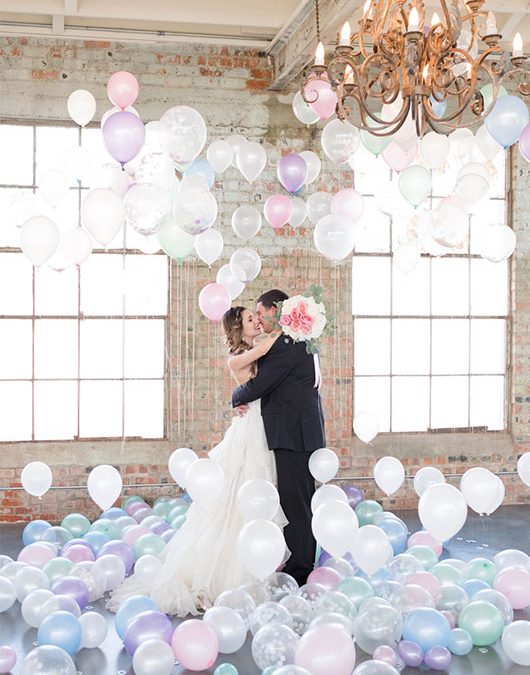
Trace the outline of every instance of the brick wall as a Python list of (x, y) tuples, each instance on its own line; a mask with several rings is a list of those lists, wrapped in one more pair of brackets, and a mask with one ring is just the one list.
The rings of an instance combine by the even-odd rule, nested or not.
[[(121, 467), (125, 485), (146, 485), (134, 490), (146, 497), (175, 489), (167, 472), (167, 458), (174, 447), (189, 446), (203, 453), (220, 439), (229, 422), (231, 383), (223, 367), (225, 353), (220, 328), (200, 315), (196, 298), (201, 287), (215, 278), (218, 267), (226, 262), (237, 245), (229, 224), (232, 211), (242, 203), (261, 203), (279, 188), (275, 175), (276, 160), (283, 153), (311, 148), (320, 153), (320, 129), (303, 127), (295, 120), (290, 107), (279, 102), (275, 94), (265, 91), (272, 72), (267, 56), (250, 49), (192, 45), (135, 45), (114, 43), (0, 38), (0, 52), (4, 77), (0, 107), (0, 118), (66, 120), (66, 98), (76, 88), (88, 88), (98, 100), (98, 119), (109, 106), (104, 87), (109, 74), (124, 68), (138, 75), (141, 93), (136, 106), (144, 121), (158, 119), (163, 111), (175, 104), (193, 105), (206, 118), (210, 140), (237, 132), (263, 143), (268, 155), (267, 169), (252, 187), (233, 169), (228, 170), (214, 188), (219, 204), (218, 226), (226, 240), (223, 257), (210, 269), (195, 260), (173, 265), (170, 315), (168, 440), (160, 441), (41, 443), (3, 444), (0, 456), (0, 487), (17, 487), (21, 469), (28, 461), (38, 459), (49, 464), (54, 472), (54, 485), (72, 486), (64, 490), (51, 490), (40, 501), (13, 489), (0, 492), (0, 520), (20, 520), (35, 516), (57, 520), (74, 509), (94, 515), (96, 511), (84, 488), (89, 470), (98, 463), (112, 463)], [(446, 473), (461, 473), (472, 465), (486, 465), (495, 470), (514, 471), (518, 454), (526, 450), (530, 430), (528, 345), (529, 275), (526, 216), (528, 212), (528, 165), (514, 155), (513, 208), (519, 246), (514, 263), (514, 397), (511, 422), (513, 433), (487, 434), (380, 434), (371, 446), (360, 443), (352, 434), (352, 327), (350, 306), (351, 276), (349, 263), (331, 265), (314, 251), (311, 228), (285, 229), (276, 234), (266, 224), (252, 243), (263, 258), (262, 274), (245, 291), (240, 302), (251, 306), (262, 291), (273, 286), (301, 292), (314, 281), (326, 288), (326, 302), (336, 317), (337, 333), (323, 345), (322, 359), (324, 380), (322, 392), (327, 421), (328, 443), (340, 455), (342, 476), (370, 477), (375, 459), (389, 453), (402, 459), (409, 476), (422, 466), (433, 463)], [(336, 190), (352, 183), (352, 174), (324, 162), (320, 180), (309, 189)], [(385, 501), (385, 505), (415, 507), (418, 502), (408, 482), (395, 499)], [(509, 501), (527, 501), (527, 491), (518, 479), (505, 478)], [(359, 483), (371, 497), (383, 497), (369, 479)], [(168, 483), (168, 488), (148, 488), (153, 483)]]

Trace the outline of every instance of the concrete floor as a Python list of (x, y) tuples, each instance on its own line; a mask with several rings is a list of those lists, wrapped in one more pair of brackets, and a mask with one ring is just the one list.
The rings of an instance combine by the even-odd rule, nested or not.
[[(476, 557), (491, 557), (499, 551), (508, 548), (518, 548), (530, 554), (530, 536), (528, 526), (530, 506), (505, 506), (489, 517), (480, 518), (471, 513), (462, 532), (450, 542), (444, 552), (443, 557), (459, 558), (466, 560)], [(75, 658), (79, 675), (133, 675), (131, 660), (114, 629), (114, 616), (105, 610), (103, 599), (92, 604), (93, 608), (107, 617), (109, 628), (108, 635), (100, 648), (80, 650)], [(530, 667), (518, 666), (508, 660), (499, 644), (489, 648), (476, 648), (466, 657), (454, 657), (446, 675), (530, 675)], [(24, 655), (36, 645), (37, 630), (30, 627), (21, 618), (19, 602), (7, 612), (0, 614), (0, 644), (9, 645), (17, 651), (18, 662), (13, 674), (18, 673)], [(15, 557), (22, 546), (21, 535), (23, 525), (0, 524), (0, 553)], [(258, 675), (260, 671), (253, 662), (250, 651), (251, 640), (247, 639), (246, 645), (235, 655), (221, 655), (215, 665), (226, 662), (232, 663), (238, 668), (240, 675)], [(417, 513), (412, 511), (396, 512), (407, 524), (411, 532), (420, 529)], [(530, 619), (530, 610), (516, 612), (516, 619)], [(173, 675), (191, 675), (190, 671), (184, 670), (176, 664)], [(419, 669), (405, 668), (401, 675), (418, 675)], [(357, 664), (368, 658), (359, 649)], [(214, 668), (204, 674), (213, 672)]]

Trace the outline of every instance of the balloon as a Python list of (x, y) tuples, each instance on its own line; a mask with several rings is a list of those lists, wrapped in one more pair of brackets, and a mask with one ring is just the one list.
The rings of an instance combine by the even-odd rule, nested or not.
[(507, 225), (489, 225), (480, 231), (476, 236), (478, 251), (483, 258), (494, 263), (504, 261), (513, 254), (516, 246), (516, 236), (513, 230)]
[[(22, 540), (24, 545), (28, 545), (37, 541), (38, 541), (44, 532), (52, 526), (48, 521), (37, 519), (31, 521), (24, 527), (22, 535)], [(1, 561), (1, 555), (0, 558), (0, 569), (2, 568)]]
[(304, 151), (298, 154), (302, 157), (306, 163), (307, 169), (307, 175), (304, 184), (308, 185), (314, 182), (320, 173), (321, 169), (321, 161), (317, 154), (312, 151)]
[(429, 166), (431, 169), (441, 169), (444, 165), (448, 156), (450, 147), (449, 138), (445, 135), (440, 134), (433, 131), (426, 134), (420, 141), (420, 155)]
[(65, 173), (57, 169), (50, 169), (41, 175), (38, 182), (39, 184), (38, 191), (51, 206), (56, 207), (65, 198), (68, 193), (69, 187), (69, 183), (68, 178)]
[(372, 170), (376, 164), (377, 160), (376, 156), (372, 153), (363, 145), (361, 146), (348, 161), (348, 164), (353, 171), (361, 174), (365, 174)]
[(207, 130), (203, 117), (193, 108), (186, 106), (175, 106), (166, 111), (160, 119), (159, 134), (159, 140), (162, 150), (167, 154), (178, 164), (184, 165), (194, 160), (201, 152), (206, 142)]
[(213, 187), (215, 180), (215, 171), (208, 161), (201, 159), (196, 159), (184, 169), (184, 176), (198, 175), (204, 177), (209, 189)]
[(145, 138), (145, 129), (143, 121), (131, 112), (123, 111), (114, 114), (109, 117), (103, 126), (102, 133), (105, 146), (107, 150), (112, 157), (123, 165), (137, 156), (144, 144)]
[(258, 605), (249, 618), (250, 631), (254, 636), (265, 624), (276, 623), (285, 625), (292, 629), (293, 622), (293, 618), (288, 610), (284, 606), (272, 601), (268, 601)]
[(310, 455), (308, 464), (309, 470), (314, 478), (321, 483), (326, 483), (335, 477), (339, 469), (339, 460), (337, 454), (328, 448), (319, 448)]
[(37, 639), (40, 645), (51, 645), (59, 647), (72, 656), (76, 653), (80, 646), (81, 641), (82, 631), (79, 619), (69, 612), (63, 611), (57, 611), (43, 619), (38, 629)]
[(381, 520), (376, 522), (379, 528), (386, 534), (391, 545), (394, 553), (395, 554), (403, 553), (406, 549), (408, 532), (407, 526), (400, 520), (392, 518), (387, 519), (389, 520)]
[(512, 567), (505, 567), (501, 569), (495, 578), (493, 588), (506, 596), (513, 609), (523, 609), (530, 606), (530, 572), (526, 569), (514, 566)]
[(122, 487), (122, 481), (120, 473), (113, 466), (107, 465), (100, 465), (92, 469), (88, 477), (87, 484), (88, 491), (90, 496), (95, 503), (103, 509), (107, 509), (117, 500), (121, 493)]
[(215, 601), (214, 606), (218, 606), (229, 607), (238, 613), (247, 625), (250, 616), (257, 606), (250, 594), (241, 588), (226, 591), (220, 594)]
[(245, 481), (239, 489), (237, 495), (237, 506), (240, 513), (246, 521), (258, 519), (272, 520), (278, 511), (279, 505), (279, 495), (277, 489), (270, 481), (263, 479), (253, 479)]
[(409, 613), (404, 617), (403, 628), (403, 639), (414, 642), (425, 652), (437, 645), (446, 647), (448, 643), (451, 630), (446, 618), (438, 611), (432, 608), (423, 607), (416, 609)]
[(330, 84), (326, 74), (319, 77), (310, 77), (305, 86), (303, 93), (303, 97), (311, 109), (321, 120), (325, 120), (332, 115), (336, 108), (337, 102), (337, 96)]
[(11, 647), (7, 646), (0, 646), (0, 673), (9, 673), (14, 667), (17, 659), (15, 651)]
[(409, 243), (405, 243), (400, 245), (394, 250), (393, 261), (396, 268), (403, 274), (408, 274), (416, 268), (420, 261), (421, 255), (419, 248), (415, 245)]
[(245, 524), (239, 534), (237, 544), (237, 556), (242, 565), (254, 576), (259, 579), (264, 579), (274, 572), (283, 560), (285, 552), (285, 541), (282, 532), (278, 526), (272, 522), (262, 519), (256, 519)]
[(20, 671), (20, 675), (35, 675), (36, 672), (40, 675), (76, 675), (77, 671), (76, 665), (70, 655), (62, 648), (52, 645), (40, 645), (28, 653), (24, 660)]
[(174, 664), (175, 658), (171, 646), (167, 643), (160, 639), (155, 638), (151, 638), (140, 644), (134, 653), (132, 661), (135, 675), (171, 675), (174, 669)]
[(497, 492), (497, 476), (487, 469), (479, 467), (475, 467), (466, 471), (461, 478), (460, 489), (469, 507), (480, 515), (483, 515), (491, 512), (490, 508), (496, 500)]
[(525, 485), (530, 486), (530, 452), (526, 452), (521, 455), (518, 460), (517, 465), (517, 471), (518, 475), (521, 480)]
[(285, 195), (276, 194), (269, 197), (264, 204), (264, 214), (267, 221), (272, 227), (276, 229), (284, 226), (288, 222), (292, 212), (292, 203), (290, 198)]
[(185, 480), (185, 474), (191, 463), (195, 462), (198, 458), (195, 452), (188, 448), (179, 448), (174, 450), (169, 459), (168, 464), (169, 473), (173, 479), (180, 487), (184, 488), (186, 487)]
[(122, 109), (132, 104), (136, 101), (139, 91), (139, 85), (137, 79), (130, 73), (126, 71), (120, 71), (113, 74), (109, 79), (107, 83), (107, 94), (110, 101), (116, 106)]
[(401, 172), (399, 178), (399, 189), (403, 197), (411, 204), (416, 207), (420, 204), (427, 198), (431, 191), (431, 176), (428, 170), (419, 165), (411, 165)]
[(395, 493), (399, 489), (403, 483), (405, 478), (405, 472), (403, 466), (399, 460), (393, 457), (384, 457), (378, 460), (374, 468), (374, 479), (379, 488), (388, 496)]
[(7, 611), (15, 602), (17, 598), (15, 588), (13, 582), (9, 579), (0, 575), (0, 613)]
[[(484, 100), (484, 111), (488, 112), (488, 108), (489, 109), (493, 101), (493, 84), (485, 84), (480, 90)], [(508, 92), (504, 86), (500, 85), (497, 90), (496, 97), (497, 98), (504, 96), (506, 96)]]
[(180, 262), (189, 255), (194, 251), (194, 237), (183, 230), (176, 224), (175, 220), (171, 214), (166, 214), (162, 221), (156, 236), (162, 250), (170, 257)]
[(474, 601), (465, 606), (461, 612), (458, 619), (458, 627), (467, 631), (470, 635), (474, 645), (479, 647), (493, 644), (496, 640), (500, 638), (504, 629), (504, 623), (500, 612), (493, 604), (483, 601)]
[[(389, 146), (392, 141), (392, 136), (380, 136), (373, 134), (361, 128), (360, 135), (360, 139), (364, 147), (371, 153), (376, 156), (378, 156)], [(368, 117), (368, 127), (378, 128), (379, 124)]]
[(450, 146), (451, 151), (456, 154), (457, 158), (464, 159), (471, 152), (475, 139), (473, 132), (467, 128), (455, 129), (449, 136)]
[(325, 216), (330, 215), (333, 201), (333, 196), (327, 192), (317, 191), (309, 196), (307, 200), (307, 208), (310, 221), (315, 225)]
[(86, 126), (94, 117), (96, 110), (96, 101), (94, 96), (87, 90), (79, 89), (71, 93), (67, 101), (67, 106), (68, 114), (75, 123), (82, 127)]
[(295, 153), (291, 153), (280, 158), (277, 165), (277, 176), (280, 183), (288, 192), (293, 193), (297, 192), (304, 184), (307, 177), (307, 165), (303, 157)]
[(178, 188), (179, 183), (175, 173), (175, 168), (173, 163), (168, 156), (160, 152), (156, 153), (152, 152), (143, 156), (138, 165), (135, 171), (135, 179), (136, 183), (145, 183), (154, 184), (160, 187), (171, 192)]
[(316, 540), (323, 548), (336, 558), (340, 558), (348, 551), (353, 551), (359, 527), (357, 516), (346, 503), (332, 500), (321, 504), (316, 510), (312, 519), (312, 530)]
[(256, 207), (249, 205), (241, 205), (233, 212), (231, 220), (233, 230), (237, 236), (243, 239), (249, 239), (256, 235), (261, 228), (262, 222), (262, 218), (261, 214)]
[(90, 236), (86, 231), (79, 227), (62, 230), (60, 238), (60, 249), (67, 262), (74, 265), (79, 266), (89, 257), (92, 252), (92, 240)]
[(427, 531), (438, 541), (445, 541), (455, 535), (463, 526), (467, 518), (467, 505), (464, 497), (460, 491), (450, 484), (432, 484), (422, 495), (419, 502), (418, 512), (420, 520)]
[(359, 439), (365, 443), (370, 443), (376, 436), (379, 430), (379, 423), (377, 415), (371, 412), (365, 411), (361, 411), (355, 415), (353, 426), (354, 432)]
[(236, 299), (245, 288), (245, 284), (237, 279), (232, 272), (229, 263), (221, 267), (218, 272), (216, 278), (216, 282), (224, 286), (228, 292), (231, 299), (232, 300)]
[(445, 483), (445, 478), (440, 470), (433, 467), (423, 467), (416, 472), (413, 483), (415, 491), (420, 498), (430, 485), (442, 483)]
[(293, 196), (291, 199), (292, 211), (291, 215), (289, 219), (289, 224), (293, 227), (298, 227), (303, 224), (307, 217), (307, 207), (305, 201), (299, 197)]
[(351, 123), (345, 120), (334, 119), (326, 124), (322, 132), (321, 139), (322, 148), (329, 159), (336, 163), (345, 163), (353, 154), (358, 148), (360, 144), (359, 132)]
[[(490, 135), (485, 125), (482, 125), (477, 131), (475, 135), (475, 146), (487, 162), (488, 161), (492, 161), (498, 153), (502, 150), (502, 146), (494, 139)], [(524, 129), (519, 140), (519, 148), (521, 151), (521, 140), (524, 134)]]
[(267, 158), (266, 153), (262, 145), (256, 142), (247, 142), (240, 147), (235, 156), (236, 166), (247, 181), (252, 182), (257, 179), (265, 167)]
[(54, 582), (51, 588), (52, 592), (57, 595), (66, 595), (77, 603), (82, 611), (88, 603), (89, 595), (88, 587), (82, 579), (74, 576), (66, 576)]
[(315, 245), (317, 249), (321, 254), (335, 262), (337, 262), (348, 256), (353, 251), (355, 244), (355, 227), (353, 221), (347, 216), (340, 214), (330, 214), (320, 219), (316, 225), (313, 234)]
[(455, 628), (450, 631), (448, 646), (451, 653), (460, 656), (468, 654), (473, 647), (472, 639), (469, 633), (465, 630), (461, 628)]
[(252, 641), (252, 657), (259, 668), (263, 670), (271, 666), (279, 666), (283, 664), (292, 664), (294, 661), (296, 648), (298, 641), (298, 636), (292, 629), (287, 626), (274, 622), (264, 626), (257, 632)]
[(382, 157), (388, 165), (393, 171), (400, 172), (412, 163), (417, 158), (418, 149), (416, 144), (409, 150), (403, 150), (394, 140), (382, 151)]
[(518, 620), (505, 627), (502, 636), (502, 646), (507, 656), (516, 664), (526, 666), (530, 666), (530, 621), (524, 620)]
[(218, 231), (213, 229), (209, 229), (195, 236), (194, 244), (196, 253), (202, 261), (210, 266), (212, 264), (218, 259), (222, 252), (224, 245), (223, 235)]
[(81, 626), (82, 635), (81, 640), (81, 648), (94, 648), (100, 645), (105, 639), (107, 635), (107, 621), (102, 615), (96, 612), (86, 612), (78, 619)]
[(223, 654), (229, 654), (237, 652), (243, 645), (246, 639), (247, 633), (247, 628), (245, 622), (237, 612), (229, 607), (218, 606), (207, 609), (203, 617), (203, 622), (211, 628), (216, 633), (218, 640), (219, 652)]
[(90, 521), (83, 515), (79, 513), (71, 513), (64, 517), (61, 523), (61, 526), (68, 530), (74, 537), (81, 537), (89, 531), (90, 525)]
[(122, 602), (116, 614), (115, 623), (116, 631), (120, 639), (124, 639), (131, 621), (137, 616), (147, 612), (152, 612), (157, 610), (155, 603), (150, 597), (136, 595), (128, 598)]
[(295, 664), (305, 668), (314, 675), (328, 675), (332, 673), (336, 675), (350, 675), (355, 665), (356, 653), (354, 642), (342, 626), (331, 624), (324, 624), (310, 629), (302, 636), (296, 648), (295, 659)]
[[(338, 571), (331, 567), (321, 566), (313, 570), (309, 575), (307, 579), (307, 584), (318, 584), (322, 585), (331, 591), (335, 589), (342, 580), (342, 577)], [(329, 597), (325, 595), (324, 598)]]
[[(138, 112), (135, 108), (131, 106), (127, 106), (123, 109), (117, 106), (113, 106), (112, 108), (107, 110), (101, 117), (100, 126), (102, 130), (104, 125), (109, 118), (111, 116), (118, 112), (122, 112), (123, 111), (128, 112), (134, 115), (139, 118), (141, 117)], [(147, 134), (147, 128), (146, 131)]]
[(487, 169), (482, 165), (476, 162), (472, 162), (465, 165), (458, 173), (455, 194), (462, 203), (468, 207), (473, 205), (486, 196), (489, 190), (489, 175)]
[(184, 621), (177, 626), (173, 634), (171, 643), (175, 657), (181, 666), (194, 671), (205, 670), (211, 667), (217, 658), (219, 650), (219, 642), (216, 633), (206, 622), (194, 619)]
[[(225, 480), (223, 469), (214, 459), (202, 458), (196, 461), (191, 463), (186, 472), (185, 479), (186, 489), (193, 501), (204, 507), (214, 501), (221, 493), (223, 489)], [(228, 295), (224, 287), (221, 287), (226, 295)]]
[[(200, 290), (198, 301), (201, 312), (209, 319), (213, 321), (220, 321), (225, 313), (230, 307), (231, 300), (229, 293), (225, 287), (217, 283), (209, 283)], [(186, 481), (189, 479), (186, 476)]]
[(498, 98), (492, 110), (487, 116), (485, 120), (485, 125), (492, 138), (505, 148), (509, 147), (518, 140), (522, 132), (529, 122), (529, 114), (527, 106), (519, 97), (511, 95), (507, 95)]
[(133, 186), (129, 189), (123, 201), (125, 207), (126, 221), (132, 228), (141, 234), (148, 236), (157, 232), (160, 228), (165, 218), (171, 210), (171, 198), (169, 192), (158, 185), (150, 183), (141, 183)]
[(425, 653), (424, 662), (426, 666), (434, 670), (444, 670), (449, 667), (452, 658), (451, 653), (446, 647), (438, 646), (433, 646)]
[(336, 214), (341, 214), (347, 216), (352, 222), (356, 222), (361, 216), (364, 209), (363, 198), (358, 192), (351, 188), (344, 188), (336, 193), (333, 198), (331, 206), (331, 213)]
[(366, 574), (370, 575), (374, 574), (391, 560), (393, 555), (393, 550), (385, 532), (375, 525), (368, 524), (360, 527), (352, 553), (355, 562)]
[(206, 183), (203, 187), (195, 185), (191, 185), (186, 178), (181, 184), (179, 192), (174, 201), (173, 208), (173, 214), (177, 225), (188, 233), (193, 235), (198, 234), (206, 230), (212, 226), (216, 219), (218, 214), (218, 207), (216, 199), (207, 189)]
[(55, 223), (45, 216), (33, 216), (27, 220), (22, 226), (20, 236), (22, 250), (34, 266), (39, 267), (49, 260), (53, 254), (57, 251), (60, 239), (59, 235), (59, 231)]
[(371, 655), (376, 648), (383, 644), (393, 644), (400, 638), (402, 631), (402, 618), (400, 613), (386, 601), (381, 598), (368, 598), (360, 608), (360, 612), (354, 622), (354, 632), (356, 641), (359, 647)]
[(331, 501), (341, 501), (346, 504), (348, 504), (348, 498), (343, 489), (336, 485), (330, 484), (324, 484), (315, 491), (311, 500), (311, 510), (313, 515), (321, 504)]
[(407, 541), (407, 545), (410, 547), (419, 545), (428, 546), (435, 552), (438, 557), (442, 554), (442, 544), (433, 538), (428, 532), (424, 531), (419, 531), (412, 534)]
[(210, 144), (207, 150), (207, 160), (216, 173), (223, 173), (231, 164), (234, 153), (232, 146), (225, 140), (217, 140)]
[(248, 283), (252, 281), (258, 276), (261, 269), (261, 258), (254, 249), (245, 248), (235, 250), (230, 259), (230, 269), (233, 275), (241, 282)]
[(108, 245), (119, 231), (125, 222), (125, 210), (121, 199), (111, 188), (96, 188), (88, 193), (83, 200), (81, 208), (81, 218), (84, 226), (97, 242), (104, 246)]
[(313, 124), (319, 120), (319, 117), (304, 100), (300, 91), (297, 91), (293, 99), (292, 104), (293, 112), (297, 119), (304, 124), (309, 125)]
[(52, 483), (52, 472), (48, 465), (39, 461), (36, 461), (26, 464), (21, 473), (21, 482), (22, 486), (29, 495), (40, 497), (48, 491)]
[(173, 631), (172, 621), (165, 614), (157, 610), (147, 610), (138, 614), (129, 621), (127, 627), (124, 640), (124, 645), (129, 655), (133, 656), (138, 646), (147, 640), (152, 639), (160, 639), (170, 645)]

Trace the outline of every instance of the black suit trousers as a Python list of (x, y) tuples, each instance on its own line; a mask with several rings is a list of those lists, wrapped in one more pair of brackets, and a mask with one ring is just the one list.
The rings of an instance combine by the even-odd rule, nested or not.
[(293, 576), (300, 586), (306, 583), (307, 576), (312, 571), (314, 564), (316, 544), (311, 527), (312, 514), (311, 509), (311, 500), (315, 490), (315, 484), (314, 479), (309, 470), (308, 464), (311, 453), (307, 452), (300, 452), (284, 449), (274, 449), (280, 503), (286, 517), (289, 522), (284, 531), (285, 540), (291, 554), (283, 571)]

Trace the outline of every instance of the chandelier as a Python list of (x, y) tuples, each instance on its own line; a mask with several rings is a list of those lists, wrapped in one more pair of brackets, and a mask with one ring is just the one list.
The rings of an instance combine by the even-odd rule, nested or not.
[(523, 43), (519, 33), (515, 35), (511, 56), (501, 46), (494, 13), (481, 10), (485, 0), (438, 0), (439, 9), (428, 20), (423, 0), (366, 0), (357, 31), (352, 33), (349, 21), (342, 28), (334, 51), (326, 66), (323, 44), (320, 40), (319, 8), (316, 0), (317, 46), (314, 62), (302, 86), (302, 96), (307, 104), (315, 103), (323, 93), (335, 92), (337, 97), (336, 116), (376, 136), (387, 136), (396, 132), (407, 122), (415, 127), (417, 136), (422, 136), (429, 127), (436, 132), (446, 134), (458, 128), (473, 126), (493, 109), (502, 86), (509, 79), (514, 81), (519, 94), (530, 95), (530, 82), (526, 79), (529, 71), (524, 69)]

